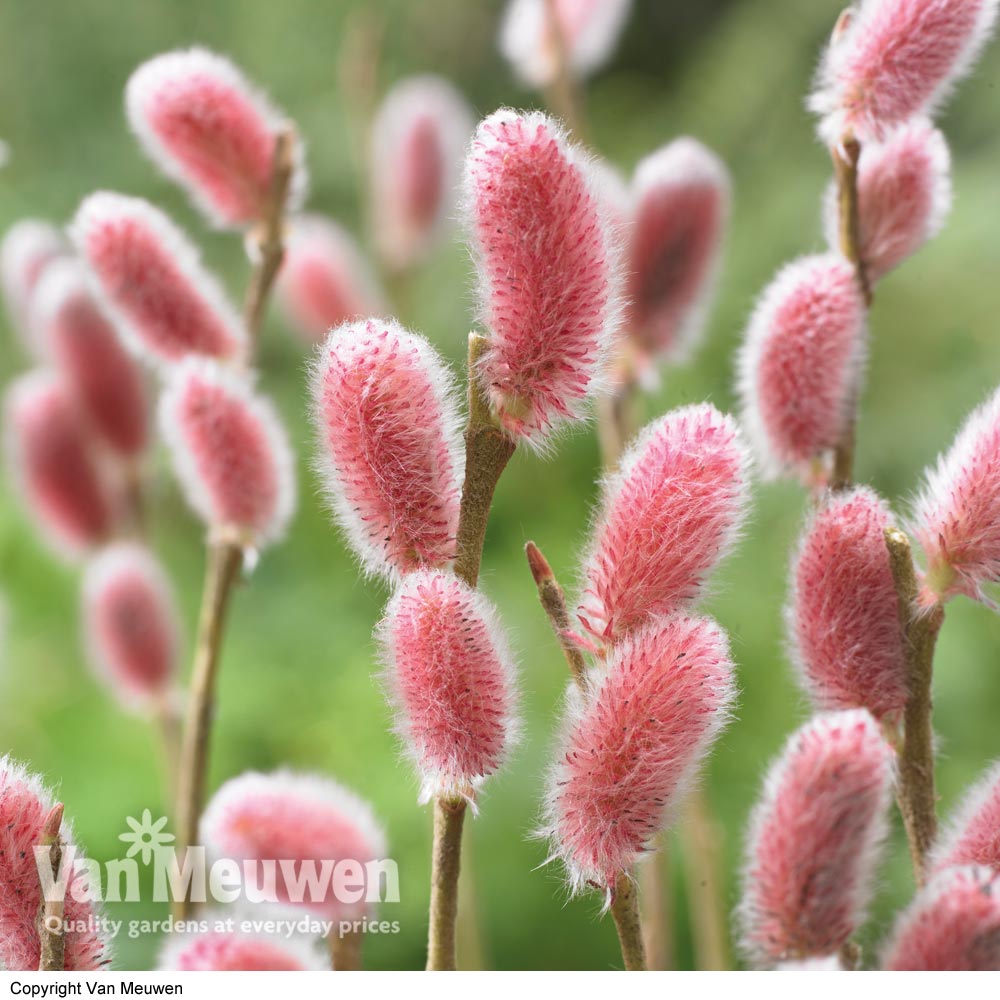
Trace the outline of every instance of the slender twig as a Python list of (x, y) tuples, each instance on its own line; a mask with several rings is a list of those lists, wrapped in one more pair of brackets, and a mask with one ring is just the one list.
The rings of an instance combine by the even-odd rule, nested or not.
[(908, 671), (908, 694), (904, 712), (904, 738), (899, 758), (898, 800), (908, 838), (915, 877), (918, 886), (923, 885), (926, 875), (926, 858), (935, 838), (937, 828), (932, 717), (932, 683), (934, 648), (945, 614), (939, 603), (927, 610), (918, 606), (918, 582), (909, 539), (905, 533), (891, 526), (884, 533), (899, 602), (900, 621), (904, 636)]
[(617, 929), (625, 970), (630, 971), (646, 971), (647, 967), (642, 930), (639, 915), (638, 896), (636, 884), (629, 874), (621, 873), (617, 878), (610, 909)]
[(588, 139), (588, 129), (584, 107), (584, 99), (582, 89), (570, 64), (567, 40), (559, 17), (557, 0), (545, 0), (548, 34), (553, 47), (554, 69), (552, 79), (545, 91), (546, 102), (554, 112), (562, 118), (580, 141), (586, 143)]
[[(39, 960), (39, 971), (63, 971), (65, 943), (63, 922), (64, 912), (64, 897), (49, 899), (45, 896), (46, 880), (40, 879), (42, 895), (38, 916), (38, 929), (40, 945)], [(59, 883), (63, 854), (63, 847), (60, 834), (63, 815), (63, 805), (59, 802), (48, 814), (43, 827), (40, 846), (49, 846), (48, 860), (51, 867), (53, 886)]]
[(452, 971), (456, 969), (456, 926), (458, 910), (458, 886), (460, 869), (462, 832), (467, 805), (464, 799), (439, 798), (435, 801), (427, 966), (427, 971)]
[(362, 956), (364, 937), (360, 930), (352, 929), (341, 935), (338, 928), (334, 926), (329, 933), (327, 941), (331, 959), (332, 969), (336, 971), (359, 971), (362, 967)]
[[(861, 150), (860, 142), (849, 134), (831, 151), (837, 188), (839, 244), (842, 254), (854, 267), (865, 304), (869, 309), (874, 299), (866, 264), (861, 255), (858, 191), (858, 166)], [(857, 387), (854, 386), (849, 404), (849, 418), (841, 438), (834, 450), (833, 466), (830, 485), (833, 490), (847, 489), (852, 485), (856, 438), (857, 404)]]
[[(204, 796), (211, 730), (214, 712), (214, 694), (227, 613), (233, 589), (243, 565), (243, 548), (239, 544), (229, 542), (211, 545), (208, 551), (205, 580), (180, 755), (176, 817), (178, 850), (182, 852), (198, 843), (198, 824)], [(190, 900), (186, 897), (175, 901), (175, 914), (178, 920), (187, 918), (192, 910)]]
[(538, 590), (540, 602), (558, 639), (574, 681), (581, 689), (586, 690), (586, 663), (581, 650), (570, 635), (571, 624), (564, 592), (546, 559), (534, 542), (528, 541), (525, 547), (526, 557)]
[(515, 450), (515, 441), (503, 431), (494, 417), (477, 372), (477, 363), (487, 344), (486, 338), (474, 333), (469, 335), (468, 374), (468, 394), (469, 416), (465, 433), (466, 467), (456, 544), (457, 554), (454, 570), (457, 576), (472, 588), (477, 584), (489, 514), (497, 482)]
[(178, 792), (178, 776), (180, 752), (181, 720), (172, 692), (169, 692), (155, 709), (155, 720), (159, 733), (165, 780), (171, 803), (176, 803)]
[(640, 916), (648, 965), (651, 970), (663, 971), (672, 969), (675, 963), (672, 932), (673, 924), (673, 898), (671, 887), (670, 845), (667, 837), (662, 835), (659, 847), (639, 869), (638, 874), (640, 885)]
[(696, 967), (703, 971), (725, 971), (731, 967), (727, 934), (727, 917), (722, 902), (722, 887), (720, 883), (722, 867), (721, 830), (703, 789), (695, 788), (688, 796), (685, 803), (683, 829), (683, 845), (688, 876), (688, 897), (696, 962)]

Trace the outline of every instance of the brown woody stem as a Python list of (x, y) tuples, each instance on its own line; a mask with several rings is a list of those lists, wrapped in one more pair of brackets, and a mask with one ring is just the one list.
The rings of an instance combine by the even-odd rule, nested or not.
[(582, 690), (587, 690), (586, 665), (582, 652), (569, 635), (571, 625), (564, 592), (554, 575), (550, 565), (533, 541), (528, 541), (525, 547), (526, 556), (538, 591), (539, 599), (562, 649), (573, 679)]
[(643, 933), (643, 940), (649, 968), (658, 971), (671, 970), (674, 964), (672, 929), (672, 894), (670, 889), (671, 861), (668, 838), (661, 832), (656, 848), (647, 862), (640, 866), (638, 873), (640, 884), (640, 916)]
[(156, 723), (159, 730), (161, 751), (163, 759), (164, 774), (170, 802), (176, 804), (178, 792), (178, 776), (180, 752), (181, 720), (172, 696), (167, 695), (156, 708)]
[(562, 118), (580, 142), (586, 143), (589, 139), (582, 90), (570, 65), (567, 41), (559, 17), (557, 0), (545, 0), (547, 23), (555, 58), (553, 78), (546, 88), (546, 102), (557, 115)]
[(338, 933), (338, 927), (333, 927), (330, 932), (327, 939), (333, 971), (358, 971), (362, 969), (363, 935), (361, 931), (352, 929), (343, 934)]
[(468, 393), (469, 415), (465, 433), (466, 455), (466, 468), (457, 534), (455, 574), (471, 588), (477, 585), (489, 514), (496, 486), (516, 447), (515, 442), (504, 432), (495, 419), (481, 385), (476, 368), (487, 343), (486, 338), (474, 333), (469, 338), (468, 373)]
[(439, 798), (435, 801), (432, 858), (430, 911), (427, 965), (427, 971), (454, 971), (456, 967), (456, 927), (458, 908), (458, 888), (460, 868), (462, 831), (467, 806), (465, 800)]
[(932, 718), (932, 681), (935, 644), (944, 618), (943, 607), (938, 603), (928, 610), (918, 607), (918, 582), (909, 539), (905, 533), (891, 526), (884, 533), (899, 602), (900, 621), (904, 636), (908, 675), (908, 696), (904, 711), (904, 739), (899, 758), (899, 778), (898, 799), (909, 843), (915, 878), (918, 886), (923, 885), (926, 877), (926, 858), (935, 838), (937, 829)]
[(688, 901), (697, 969), (704, 971), (725, 971), (731, 967), (727, 941), (727, 918), (722, 903), (723, 896), (720, 875), (722, 869), (721, 850), (721, 829), (713, 814), (703, 788), (695, 788), (688, 796), (684, 808), (684, 821), (681, 826), (682, 842), (688, 877)]
[(611, 909), (619, 939), (624, 966), (627, 971), (646, 971), (647, 967), (642, 931), (639, 914), (637, 887), (629, 875), (623, 873), (618, 876), (614, 890)]
[[(42, 892), (37, 921), (40, 946), (38, 971), (63, 971), (65, 966), (65, 943), (63, 922), (64, 914), (64, 898), (50, 900), (45, 897), (46, 880), (39, 880)], [(46, 818), (42, 831), (41, 846), (49, 846), (48, 862), (51, 868), (53, 884), (58, 884), (63, 854), (63, 847), (61, 839), (61, 826), (63, 815), (63, 807), (61, 803), (53, 807)]]

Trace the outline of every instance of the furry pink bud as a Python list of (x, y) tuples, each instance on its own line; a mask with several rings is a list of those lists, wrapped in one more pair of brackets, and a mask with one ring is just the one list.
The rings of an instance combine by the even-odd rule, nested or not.
[(818, 715), (794, 734), (768, 772), (762, 798), (753, 812), (747, 844), (743, 897), (738, 914), (746, 953), (763, 966), (787, 960), (826, 956), (837, 952), (861, 924), (873, 889), (873, 878), (880, 847), (886, 833), (893, 772), (893, 754), (874, 719), (864, 709)]
[(734, 670), (725, 634), (711, 619), (681, 615), (652, 621), (615, 646), (604, 672), (595, 675), (585, 696), (572, 689), (558, 760), (549, 778), (546, 817), (554, 855), (564, 861), (574, 891), (589, 882), (610, 890), (619, 874), (628, 871), (660, 831), (724, 725), (735, 698)]
[[(918, 120), (897, 130), (883, 143), (863, 146), (858, 168), (859, 240), (861, 255), (871, 281), (879, 280), (916, 252), (940, 231), (951, 205), (950, 154), (944, 136), (926, 121)], [(833, 249), (838, 246), (839, 215), (836, 184), (832, 183), (828, 189), (824, 209), (826, 240)]]
[(171, 584), (163, 569), (151, 553), (139, 545), (122, 543), (105, 548), (88, 566), (83, 587), (83, 615), (90, 658), (96, 669), (122, 703), (130, 707), (151, 706), (167, 697), (176, 672), (179, 642), (178, 614)]
[[(0, 759), (0, 930), (0, 967), (9, 972), (38, 970), (40, 943), (37, 923), (41, 901), (41, 883), (34, 850), (51, 842), (57, 834), (63, 845), (63, 865), (84, 857), (75, 846), (69, 824), (61, 820), (61, 808), (37, 778), (8, 756)], [(74, 868), (67, 872), (64, 902), (64, 968), (68, 971), (97, 971), (108, 962), (108, 945), (99, 932), (99, 916), (93, 903), (79, 900), (77, 896), (86, 896), (86, 876)], [(57, 829), (51, 829), (53, 818)]]
[[(632, 0), (555, 0), (554, 7), (570, 70), (577, 77), (589, 76), (607, 62), (612, 54), (627, 20)], [(499, 43), (502, 54), (512, 65), (518, 77), (529, 86), (542, 88), (552, 83), (558, 69), (559, 43), (552, 30), (547, 0), (510, 0), (502, 23)]]
[(472, 798), (477, 787), (501, 765), (517, 733), (514, 665), (494, 609), (483, 596), (449, 574), (424, 570), (410, 575), (390, 602), (378, 632), (391, 689), (400, 714), (399, 731), (418, 770), (422, 783), (421, 802), (435, 796)]
[(743, 399), (744, 422), (756, 444), (764, 470), (773, 475), (789, 467), (807, 479), (817, 478), (816, 465), (841, 441), (849, 421), (866, 354), (865, 303), (852, 266), (836, 254), (802, 258), (786, 266), (764, 292), (752, 316), (739, 357), (739, 388)]
[(785, 616), (796, 665), (816, 707), (820, 710), (866, 708), (879, 720), (900, 718), (907, 698), (907, 669), (904, 642), (899, 619), (899, 605), (883, 533), (893, 522), (888, 506), (870, 489), (859, 488), (847, 493), (834, 494), (826, 499), (808, 522), (792, 565), (792, 599)]
[[(126, 106), (129, 122), (146, 153), (168, 177), (185, 187), (199, 208), (218, 226), (244, 226), (263, 219), (268, 206), (277, 134), (290, 125), (263, 94), (254, 89), (229, 60), (208, 50), (196, 48), (162, 54), (137, 67), (126, 86)], [(288, 209), (296, 208), (304, 198), (306, 182), (300, 149), (296, 143), (296, 161), (290, 189)]]
[(175, 362), (191, 352), (226, 360), (242, 357), (248, 339), (240, 320), (215, 280), (204, 270), (195, 247), (164, 213), (144, 200), (101, 191), (83, 200), (71, 228), (71, 235), (94, 276), (107, 305), (137, 349), (159, 363)]
[(206, 359), (191, 359), (178, 367), (160, 402), (161, 429), (172, 451), (174, 466), (190, 505), (216, 536), (230, 538), (258, 547), (281, 537), (295, 509), (295, 487), (293, 458), (284, 428), (269, 402), (255, 394), (250, 384), (243, 378)]
[[(160, 957), (158, 970), (171, 972), (317, 972), (330, 970), (329, 963), (318, 944), (300, 935), (270, 934), (253, 931), (255, 924), (264, 922), (256, 910), (247, 912), (244, 920), (235, 919), (229, 910), (199, 916), (209, 929), (203, 931), (175, 933), (168, 938)], [(225, 926), (228, 920), (237, 928), (246, 925), (247, 929), (221, 930), (216, 926)], [(293, 914), (283, 918), (292, 921)]]
[(927, 560), (923, 599), (928, 603), (964, 594), (993, 606), (983, 589), (985, 584), (1000, 580), (1000, 390), (998, 390), (969, 416), (950, 449), (925, 474), (925, 484), (917, 500), (912, 520), (912, 529), (924, 550)]
[(331, 779), (280, 771), (270, 774), (246, 773), (223, 784), (210, 801), (201, 820), (201, 837), (211, 857), (263, 863), (262, 870), (274, 867), (274, 874), (262, 880), (273, 901), (307, 907), (329, 920), (360, 919), (367, 908), (363, 898), (354, 903), (337, 898), (335, 880), (329, 879), (316, 891), (305, 887), (309, 870), (321, 872), (324, 865), (351, 861), (358, 869), (357, 875), (364, 880), (364, 865), (387, 857), (386, 837), (369, 804)]
[(692, 138), (677, 139), (639, 163), (633, 183), (632, 221), (628, 241), (626, 298), (629, 304), (624, 327), (646, 354), (682, 359), (689, 350), (703, 323), (708, 298), (718, 266), (722, 240), (729, 213), (729, 178), (724, 164), (710, 151)]
[(931, 870), (938, 871), (948, 867), (974, 864), (986, 866), (1000, 873), (1000, 763), (994, 763), (967, 793), (952, 819), (947, 830), (941, 835), (933, 850), (931, 861)]
[(123, 458), (133, 458), (145, 449), (149, 439), (148, 399), (143, 375), (134, 359), (124, 348), (115, 329), (98, 306), (88, 288), (84, 270), (77, 262), (68, 260), (52, 263), (38, 285), (33, 309), (34, 325), (49, 355), (75, 393), (92, 426), (106, 445)]
[(580, 417), (585, 398), (596, 390), (606, 350), (618, 326), (619, 265), (606, 218), (606, 206), (586, 161), (553, 120), (537, 113), (523, 115), (502, 109), (480, 123), (466, 166), (466, 196), (472, 241), (479, 259), (483, 319), (492, 335), (478, 372), (498, 417), (507, 430), (536, 444), (559, 422)]
[(1000, 875), (988, 869), (973, 866), (947, 869), (938, 874), (919, 894), (900, 918), (885, 953), (883, 968), (892, 971), (995, 971), (1000, 968)]
[(970, 69), (993, 28), (998, 8), (997, 0), (861, 0), (849, 17), (844, 30), (834, 35), (820, 67), (816, 91), (810, 99), (810, 109), (824, 117), (819, 128), (823, 139), (831, 146), (850, 133), (863, 142), (884, 139), (890, 130), (917, 115), (932, 112), (957, 80)]
[(451, 380), (443, 361), (425, 340), (390, 321), (367, 320), (335, 329), (322, 347), (312, 380), (314, 419), (319, 437), (321, 470), (334, 514), (366, 570), (378, 574), (404, 573), (422, 566), (443, 567), (454, 558), (464, 460), (460, 442), (459, 421)]
[(591, 548), (584, 567), (584, 593), (579, 611), (587, 631), (606, 639), (618, 639), (653, 615), (663, 615), (699, 597), (706, 577), (736, 542), (748, 508), (748, 454), (735, 421), (707, 403), (674, 410), (647, 427), (622, 458), (618, 471), (605, 482)]
[(32, 219), (26, 219), (14, 224), (6, 233), (0, 246), (0, 282), (12, 325), (32, 354), (36, 356), (40, 353), (30, 330), (30, 308), (34, 291), (47, 266), (68, 251), (62, 233), (48, 222)]
[(59, 377), (47, 371), (37, 371), (18, 378), (8, 389), (5, 402), (5, 435), (10, 468), (23, 493), (29, 512), (47, 539), (58, 549), (78, 553), (104, 542), (112, 534), (117, 514), (106, 478), (71, 392)]
[(372, 128), (372, 211), (375, 241), (380, 255), (392, 271), (403, 271), (421, 262), (453, 218), (464, 153), (473, 128), (472, 114), (464, 98), (449, 81), (434, 75), (421, 75), (401, 81), (389, 92), (377, 113)]
[(333, 220), (316, 215), (297, 218), (292, 224), (276, 289), (290, 323), (309, 341), (318, 341), (331, 329), (346, 322), (384, 311), (383, 298), (372, 270), (353, 238)]

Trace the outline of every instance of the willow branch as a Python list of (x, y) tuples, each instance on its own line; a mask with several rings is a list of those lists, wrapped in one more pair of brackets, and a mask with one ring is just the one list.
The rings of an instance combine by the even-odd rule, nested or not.
[(727, 938), (727, 917), (722, 902), (721, 869), (721, 832), (703, 789), (695, 788), (688, 796), (685, 802), (682, 835), (688, 875), (688, 898), (696, 963), (698, 970), (725, 971), (731, 967)]
[(363, 935), (360, 931), (350, 930), (341, 935), (335, 925), (330, 931), (327, 939), (333, 971), (359, 971), (362, 967)]
[(456, 967), (456, 926), (458, 910), (458, 888), (460, 868), (462, 831), (467, 806), (465, 800), (438, 798), (435, 802), (432, 859), (430, 913), (427, 965), (427, 971), (454, 971)]
[(589, 139), (582, 89), (570, 64), (568, 44), (559, 17), (557, 0), (545, 0), (548, 32), (553, 46), (554, 70), (551, 81), (546, 88), (546, 102), (555, 113), (564, 120), (580, 142), (587, 143)]
[(904, 532), (890, 526), (884, 533), (899, 602), (900, 623), (903, 631), (907, 663), (908, 694), (904, 712), (904, 739), (899, 758), (899, 782), (898, 799), (909, 843), (915, 878), (918, 885), (923, 885), (926, 875), (926, 858), (935, 838), (937, 828), (932, 717), (932, 683), (934, 648), (945, 615), (940, 603), (927, 610), (918, 606), (918, 582), (909, 539)]
[[(38, 971), (63, 971), (65, 944), (63, 920), (64, 914), (64, 898), (47, 899), (45, 895), (46, 881), (41, 879), (41, 900), (38, 916), (38, 930), (40, 946)], [(48, 862), (51, 868), (53, 886), (59, 883), (63, 852), (61, 837), (61, 826), (63, 815), (63, 804), (55, 805), (46, 818), (43, 828), (40, 846), (49, 846)]]
[(666, 838), (661, 834), (659, 849), (654, 850), (647, 862), (640, 866), (638, 874), (640, 882), (640, 917), (643, 933), (643, 941), (649, 968), (653, 970), (663, 971), (672, 969), (675, 962), (672, 933), (672, 894), (670, 890), (671, 868), (669, 846)]
[(646, 971), (647, 965), (639, 914), (637, 887), (631, 877), (625, 873), (621, 873), (617, 879), (610, 908), (615, 924), (619, 939), (623, 961), (626, 971)]

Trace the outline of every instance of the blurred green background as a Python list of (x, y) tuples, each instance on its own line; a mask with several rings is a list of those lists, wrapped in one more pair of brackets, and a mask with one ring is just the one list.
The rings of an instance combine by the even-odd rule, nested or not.
[[(0, 136), (11, 145), (11, 162), (0, 174), (0, 228), (28, 214), (65, 222), (86, 193), (102, 187), (143, 195), (166, 207), (198, 241), (237, 298), (247, 275), (238, 239), (208, 231), (180, 193), (148, 164), (127, 131), (122, 110), (122, 86), (136, 63), (170, 47), (200, 43), (229, 54), (295, 118), (308, 144), (313, 208), (363, 228), (337, 63), (348, 17), (363, 5), (386, 18), (380, 87), (413, 72), (438, 71), (455, 81), (481, 115), (504, 103), (530, 107), (540, 99), (516, 85), (495, 49), (500, 3), (459, 0), (282, 0), (150, 0), (130, 5), (108, 0), (5, 0), (0, 6)], [(616, 56), (588, 87), (594, 147), (624, 169), (677, 134), (692, 133), (718, 151), (734, 173), (735, 210), (720, 289), (702, 348), (686, 369), (668, 372), (646, 415), (702, 398), (731, 407), (733, 355), (755, 296), (783, 261), (821, 246), (817, 207), (830, 167), (803, 106), (817, 54), (841, 6), (840, 0), (638, 1)], [(224, 657), (210, 786), (244, 770), (286, 766), (329, 773), (369, 798), (384, 821), (401, 871), (402, 901), (384, 911), (402, 933), (368, 940), (370, 967), (417, 968), (423, 966), (430, 814), (416, 805), (416, 782), (390, 733), (370, 636), (387, 592), (362, 580), (317, 497), (304, 391), (305, 351), (273, 315), (262, 345), (263, 386), (274, 395), (297, 444), (302, 505), (287, 542), (266, 553), (250, 584), (238, 593)], [(496, 968), (609, 968), (620, 964), (613, 928), (594, 897), (568, 901), (555, 866), (539, 869), (546, 847), (531, 838), (565, 679), (562, 659), (539, 609), (521, 551), (525, 539), (536, 539), (567, 583), (572, 583), (595, 492), (598, 457), (592, 428), (565, 439), (551, 460), (518, 453), (500, 486), (488, 537), (483, 587), (498, 604), (520, 656), (526, 737), (511, 766), (489, 784), (469, 842), (485, 961)], [(923, 467), (951, 440), (964, 414), (1000, 381), (997, 315), (1000, 269), (1000, 48), (993, 46), (940, 118), (954, 151), (955, 207), (944, 234), (880, 286), (872, 315), (873, 347), (861, 415), (858, 474), (904, 509)], [(98, 860), (118, 856), (126, 816), (165, 812), (155, 737), (144, 721), (124, 715), (93, 680), (82, 658), (77, 623), (78, 573), (42, 548), (6, 485), (0, 491), (0, 588), (8, 624), (0, 685), (0, 744), (57, 785), (84, 846)], [(706, 788), (725, 829), (727, 908), (735, 902), (744, 824), (764, 767), (807, 711), (784, 656), (781, 622), (789, 554), (807, 503), (793, 484), (757, 487), (751, 532), (721, 573), (709, 609), (732, 634), (742, 692), (738, 715), (713, 755)], [(935, 724), (940, 736), (939, 784), (944, 812), (1000, 747), (1000, 621), (987, 609), (962, 600), (950, 605), (937, 659)], [(424, 332), (458, 363), (473, 311), (469, 260), (457, 237), (416, 278), (401, 312), (404, 323)], [(202, 538), (157, 455), (153, 521), (155, 544), (177, 582), (190, 635), (202, 583)], [(877, 942), (913, 890), (903, 836), (897, 821), (865, 943)], [(115, 966), (141, 969), (155, 962), (156, 938), (119, 939)], [(693, 963), (681, 878), (677, 875), (674, 904), (680, 969)], [(4, 381), (26, 365), (12, 336), (1, 338), (0, 367)], [(114, 918), (165, 917), (155, 905), (112, 904)]]

